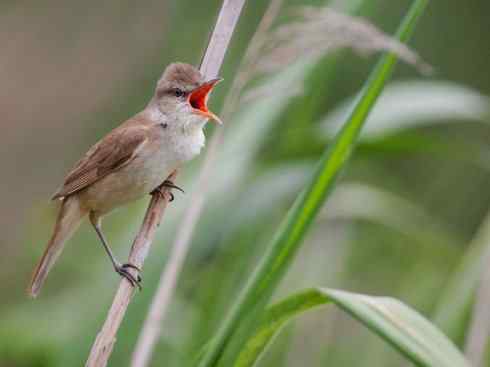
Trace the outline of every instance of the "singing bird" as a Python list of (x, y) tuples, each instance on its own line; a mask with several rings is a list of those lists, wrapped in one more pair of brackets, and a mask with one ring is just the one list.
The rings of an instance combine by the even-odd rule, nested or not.
[(220, 119), (208, 109), (207, 102), (210, 92), (221, 79), (205, 80), (199, 70), (189, 64), (173, 63), (166, 68), (156, 87), (154, 95), (145, 109), (116, 128), (94, 145), (66, 176), (63, 184), (52, 198), (61, 200), (61, 205), (52, 236), (39, 263), (35, 269), (27, 292), (34, 298), (38, 295), (47, 275), (62, 251), (65, 243), (77, 229), (83, 218), (87, 215), (112, 263), (116, 272), (127, 279), (134, 286), (139, 286), (140, 276), (134, 277), (127, 269), (132, 268), (140, 270), (132, 264), (123, 264), (116, 260), (101, 229), (101, 218), (113, 209), (150, 193), (159, 193), (160, 185), (180, 189), (167, 179), (171, 173), (187, 161), (199, 154), (205, 142), (203, 129), (209, 118), (221, 124)]

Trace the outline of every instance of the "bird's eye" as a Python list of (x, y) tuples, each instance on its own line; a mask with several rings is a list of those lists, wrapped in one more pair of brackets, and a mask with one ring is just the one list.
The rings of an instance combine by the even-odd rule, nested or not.
[(174, 95), (179, 98), (183, 96), (184, 96), (184, 92), (180, 89), (175, 89), (174, 91)]

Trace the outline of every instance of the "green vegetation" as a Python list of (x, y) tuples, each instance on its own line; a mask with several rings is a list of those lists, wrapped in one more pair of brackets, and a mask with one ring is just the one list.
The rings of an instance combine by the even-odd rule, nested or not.
[[(341, 12), (361, 15), (381, 29), (405, 42), (435, 68), (434, 76), (421, 75), (415, 66), (403, 64), (390, 82), (397, 56), (388, 52), (373, 66), (374, 57), (362, 58), (349, 51), (337, 51), (321, 57), (303, 57), (288, 65), (263, 72), (257, 59), (257, 71), (245, 87), (232, 118), (225, 121), (226, 132), (210, 185), (209, 199), (198, 227), (151, 365), (208, 367), (285, 366), (391, 366), (411, 363), (418, 366), (469, 366), (462, 353), (470, 326), (473, 304), (489, 249), (488, 210), (489, 154), (490, 82), (483, 75), (490, 60), (483, 35), (490, 4), (478, 0), (473, 7), (453, 1), (443, 4), (421, 0), (399, 2), (367, 0), (337, 2), (285, 0), (273, 29), (295, 22), (290, 10), (299, 5), (336, 5)], [(90, 55), (95, 66), (102, 56), (113, 61), (128, 53), (119, 68), (88, 69), (82, 79), (102, 77), (102, 84), (122, 86), (116, 90), (97, 90), (80, 80), (80, 95), (69, 93), (63, 83), (48, 85), (51, 94), (71, 95), (87, 113), (83, 118), (49, 130), (49, 93), (40, 95), (39, 124), (46, 127), (36, 141), (49, 141), (48, 134), (57, 133), (64, 141), (75, 140), (69, 129), (81, 125), (77, 143), (67, 147), (66, 156), (42, 151), (25, 162), (19, 152), (19, 164), (35, 171), (39, 159), (49, 161), (45, 173), (37, 171), (41, 193), (22, 206), (25, 226), (6, 226), (4, 256), (0, 268), (2, 300), (0, 304), (0, 366), (73, 366), (83, 364), (96, 333), (106, 315), (118, 278), (112, 271), (89, 226), (84, 226), (68, 246), (39, 299), (32, 301), (22, 295), (29, 272), (50, 233), (55, 211), (47, 208), (50, 187), (61, 179), (62, 173), (84, 149), (112, 127), (142, 107), (165, 63), (175, 60), (197, 62), (220, 0), (201, 8), (191, 1), (144, 9), (114, 4), (106, 6), (119, 12), (99, 10), (102, 23), (80, 11), (63, 13), (70, 24), (64, 24), (62, 41), (43, 44), (48, 52), (70, 61), (69, 55)], [(179, 192), (165, 215), (143, 273), (144, 287), (128, 309), (109, 366), (127, 366), (184, 208), (193, 204)], [(218, 111), (268, 0), (247, 5), (223, 70), (225, 81), (211, 100)], [(124, 257), (140, 223), (145, 200), (115, 213), (107, 219), (107, 233), (120, 259)], [(184, 170), (177, 181), (189, 194), (203, 160), (197, 160)], [(31, 18), (57, 19), (54, 9), (32, 9)], [(21, 19), (24, 5), (9, 5), (11, 19)], [(104, 34), (114, 45), (96, 48), (97, 34)], [(25, 133), (19, 143), (26, 150), (37, 147)], [(65, 116), (81, 115), (67, 98)], [(136, 19), (146, 25), (118, 35)], [(40, 32), (48, 39), (58, 39), (45, 23)], [(61, 69), (45, 75), (69, 82)], [(25, 53), (40, 41), (23, 39)], [(185, 30), (177, 31), (185, 19), (196, 19)], [(11, 246), (8, 239), (17, 237), (24, 246)], [(25, 178), (13, 168), (8, 177)], [(86, 23), (97, 33), (83, 32)], [(128, 51), (139, 51), (143, 61)], [(10, 79), (20, 78), (12, 68)]]

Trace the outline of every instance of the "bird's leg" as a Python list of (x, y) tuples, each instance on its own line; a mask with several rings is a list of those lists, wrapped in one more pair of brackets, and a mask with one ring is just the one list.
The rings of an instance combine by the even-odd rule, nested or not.
[(142, 288), (140, 284), (142, 279), (139, 274), (135, 277), (127, 270), (130, 269), (134, 269), (140, 272), (140, 269), (136, 266), (130, 263), (126, 263), (122, 264), (117, 260), (111, 250), (103, 233), (101, 229), (101, 222), (100, 218), (96, 217), (92, 211), (89, 216), (92, 224), (106, 252), (109, 257), (112, 264), (116, 272), (123, 277), (126, 278), (133, 287), (138, 287), (140, 291)]
[[(165, 188), (171, 188), (176, 189), (182, 192), (183, 193), (185, 193), (183, 189), (176, 185), (170, 180), (165, 180), (163, 183), (151, 192), (152, 195), (155, 194), (161, 195), (163, 198), (163, 191), (161, 191)], [(170, 198), (169, 200), (170, 202), (174, 200), (174, 196), (172, 192), (170, 191), (169, 190)]]

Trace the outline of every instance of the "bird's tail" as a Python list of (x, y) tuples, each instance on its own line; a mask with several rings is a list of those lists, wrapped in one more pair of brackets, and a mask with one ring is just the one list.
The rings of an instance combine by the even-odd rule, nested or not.
[(50, 270), (60, 255), (65, 243), (72, 235), (78, 227), (82, 219), (87, 212), (81, 208), (78, 198), (75, 196), (70, 196), (63, 200), (55, 226), (53, 234), (46, 248), (40, 261), (34, 270), (31, 281), (27, 290), (28, 293), (32, 298), (37, 296)]

